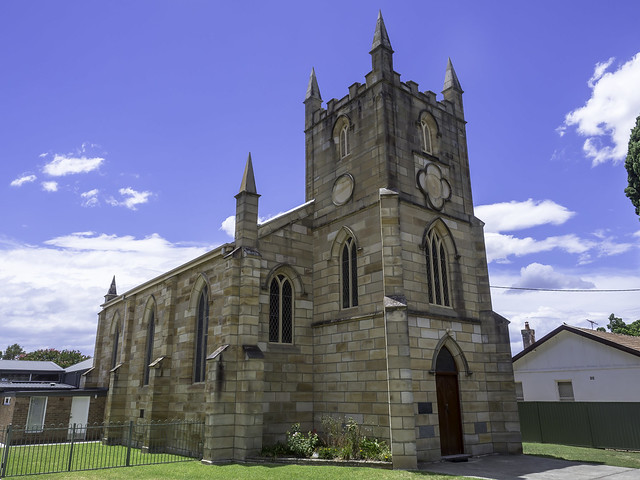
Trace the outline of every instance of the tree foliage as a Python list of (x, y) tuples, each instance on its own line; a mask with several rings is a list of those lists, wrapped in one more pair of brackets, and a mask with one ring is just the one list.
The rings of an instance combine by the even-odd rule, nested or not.
[(53, 348), (47, 349), (40, 349), (25, 354), (20, 357), (20, 360), (28, 360), (51, 361), (63, 368), (66, 368), (77, 363), (90, 358), (77, 350), (70, 350), (66, 349), (62, 350), (58, 350)]
[(27, 352), (18, 344), (14, 344), (7, 347), (4, 353), (0, 352), (0, 359), (5, 360), (21, 360), (44, 361), (51, 361), (63, 368), (66, 368), (77, 363), (90, 358), (79, 351), (66, 349), (62, 350), (58, 350), (54, 348), (36, 350), (32, 352)]
[(3, 355), (0, 351), (0, 359), (5, 360), (14, 360), (19, 359), (20, 356), (26, 353), (21, 346), (16, 343), (7, 347)]
[(625, 194), (631, 201), (635, 208), (635, 213), (640, 217), (640, 116), (637, 116), (635, 127), (631, 131), (628, 147), (628, 151), (625, 162), (625, 167), (628, 174), (628, 187), (625, 188)]
[[(609, 317), (609, 323), (607, 327), (612, 333), (616, 333), (621, 334), (635, 336), (640, 336), (640, 320), (637, 320), (627, 325), (621, 318), (617, 317), (612, 313)], [(604, 329), (599, 328), (600, 331), (604, 331)]]

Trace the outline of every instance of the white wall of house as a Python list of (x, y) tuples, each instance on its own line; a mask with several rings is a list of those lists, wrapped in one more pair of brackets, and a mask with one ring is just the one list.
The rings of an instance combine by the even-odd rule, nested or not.
[(538, 347), (514, 362), (515, 382), (522, 382), (524, 401), (560, 401), (557, 381), (572, 381), (574, 401), (594, 402), (640, 402), (640, 358), (614, 348), (567, 331), (562, 331)]

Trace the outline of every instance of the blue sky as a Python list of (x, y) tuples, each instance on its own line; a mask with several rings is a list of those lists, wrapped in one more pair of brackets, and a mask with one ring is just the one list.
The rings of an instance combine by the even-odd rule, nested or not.
[[(412, 80), (441, 96), (447, 57), (451, 57), (463, 89), (476, 216), (484, 220), (491, 285), (562, 289), (640, 289), (640, 223), (623, 191), (626, 184), (624, 161), (630, 129), (640, 111), (640, 44), (637, 33), (638, 1), (594, 2), (473, 2), (379, 1), (277, 2), (149, 1), (121, 2), (0, 1), (0, 349), (17, 342), (29, 350), (42, 347), (75, 348), (92, 354), (99, 306), (114, 274), (120, 293), (231, 239), (222, 224), (233, 212), (246, 157), (251, 151), (260, 198), (260, 214), (264, 219), (304, 203), (304, 96), (311, 67), (315, 68), (323, 100), (342, 97), (371, 70), (369, 50), (380, 8), (394, 49), (394, 67), (403, 81)], [(563, 322), (588, 327), (587, 318), (605, 326), (612, 311), (627, 321), (640, 318), (639, 292), (517, 292), (493, 288), (493, 309), (510, 319), (513, 354), (522, 349), (519, 331), (528, 320), (539, 338)]]

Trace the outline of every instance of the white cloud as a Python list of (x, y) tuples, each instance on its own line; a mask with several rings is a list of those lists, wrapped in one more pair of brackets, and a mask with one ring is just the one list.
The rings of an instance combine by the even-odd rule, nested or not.
[(591, 289), (595, 288), (595, 284), (577, 277), (556, 272), (552, 266), (538, 263), (533, 263), (520, 269), (520, 279), (515, 282), (513, 286), (521, 288), (535, 288), (558, 289)]
[(52, 176), (63, 176), (71, 174), (87, 173), (98, 169), (105, 159), (101, 157), (88, 158), (84, 156), (77, 157), (76, 156), (56, 154), (51, 162), (47, 163), (43, 168), (43, 172)]
[(123, 206), (131, 210), (137, 210), (137, 206), (143, 204), (147, 203), (152, 195), (152, 192), (147, 191), (139, 192), (130, 187), (128, 187), (119, 189), (120, 196), (126, 197), (121, 200), (118, 200), (112, 197), (106, 200), (111, 206)]
[(37, 178), (35, 175), (31, 174), (32, 175), (24, 175), (21, 177), (14, 179), (10, 184), (10, 186), (15, 187), (19, 187), (26, 183), (34, 182)]
[[(608, 316), (613, 313), (627, 321), (633, 321), (640, 318), (640, 308), (637, 301), (638, 292), (560, 292), (524, 291), (517, 295), (510, 294), (508, 290), (491, 289), (493, 309), (510, 320), (510, 331), (512, 354), (522, 351), (522, 339), (520, 331), (524, 326), (524, 322), (529, 321), (531, 328), (536, 329), (536, 338), (539, 339), (563, 323), (590, 328), (587, 319), (598, 322), (600, 326), (606, 326)], [(583, 288), (569, 285), (578, 285), (582, 282), (594, 285), (596, 289), (605, 290), (640, 288), (640, 274), (609, 271), (605, 273), (589, 272), (574, 273), (549, 271), (542, 266), (514, 273), (490, 270), (491, 285), (500, 285), (511, 286), (531, 280), (537, 275), (550, 285), (555, 281), (564, 288)]]
[(559, 236), (553, 236), (538, 240), (530, 237), (520, 238), (511, 235), (489, 232), (485, 234), (486, 249), (488, 262), (496, 262), (503, 263), (508, 262), (508, 257), (513, 256), (519, 257), (530, 254), (551, 251), (555, 249), (561, 250), (573, 254), (583, 254), (587, 252), (596, 245), (596, 243), (582, 239), (575, 235), (571, 234)]
[(479, 206), (475, 208), (476, 216), (485, 222), (485, 231), (490, 232), (499, 232), (519, 230), (547, 224), (560, 225), (569, 220), (576, 213), (569, 210), (565, 207), (550, 200), (536, 201), (529, 199), (523, 202), (513, 201)]
[(594, 88), (596, 84), (602, 77), (614, 61), (616, 57), (612, 57), (607, 60), (608, 61), (597, 63), (594, 69), (594, 72), (592, 76), (588, 81), (588, 85), (590, 88)]
[(228, 216), (222, 223), (219, 229), (223, 231), (232, 238), (236, 237), (235, 236), (235, 215), (231, 215), (233, 216)]
[(99, 205), (99, 201), (98, 197), (99, 191), (98, 189), (94, 189), (83, 193), (81, 193), (82, 203), (82, 207), (94, 207)]
[[(47, 347), (76, 348), (90, 355), (94, 347), (97, 313), (115, 273), (119, 294), (204, 253), (209, 248), (173, 244), (155, 234), (142, 239), (131, 237), (82, 232), (55, 238), (37, 246), (0, 239), (0, 283), (3, 287), (0, 297), (0, 317), (2, 321), (1, 341), (7, 344), (18, 343), (28, 350)], [(7, 345), (0, 344), (0, 350)]]
[(44, 191), (50, 192), (54, 192), (58, 191), (58, 183), (54, 181), (46, 181), (41, 184)]
[(591, 97), (583, 106), (567, 114), (564, 122), (564, 126), (575, 126), (579, 134), (586, 137), (583, 148), (587, 157), (591, 159), (594, 166), (607, 161), (620, 162), (625, 158), (631, 129), (640, 110), (640, 52), (613, 72), (606, 71), (614, 63), (612, 58), (595, 66), (593, 75), (588, 83), (592, 90)]

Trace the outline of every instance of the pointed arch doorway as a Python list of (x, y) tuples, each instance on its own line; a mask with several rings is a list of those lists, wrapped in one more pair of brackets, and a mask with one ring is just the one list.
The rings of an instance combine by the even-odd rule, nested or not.
[(447, 347), (443, 346), (438, 354), (436, 362), (436, 385), (440, 434), (441, 453), (443, 456), (463, 454), (464, 450), (462, 431), (461, 413), (458, 380), (458, 372), (455, 360)]

